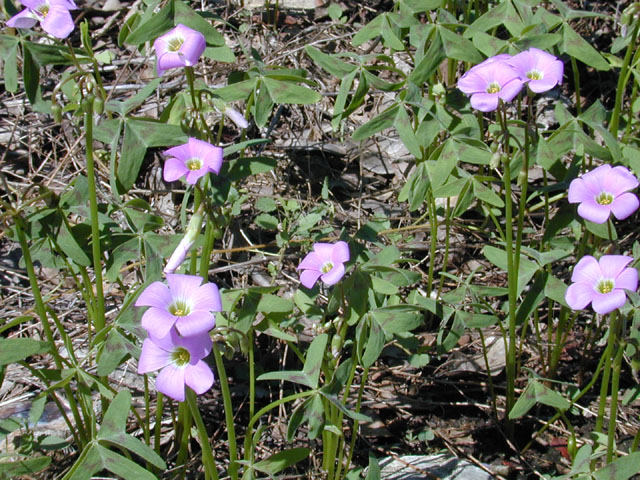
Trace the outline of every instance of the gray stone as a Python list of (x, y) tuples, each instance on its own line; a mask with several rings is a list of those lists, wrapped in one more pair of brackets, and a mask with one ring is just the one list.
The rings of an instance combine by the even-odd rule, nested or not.
[(438, 454), (429, 456), (411, 455), (392, 458), (388, 457), (383, 459), (379, 462), (381, 469), (381, 478), (388, 480), (432, 480), (436, 478), (444, 480), (489, 480), (495, 478), (480, 468), (465, 460), (445, 454)]

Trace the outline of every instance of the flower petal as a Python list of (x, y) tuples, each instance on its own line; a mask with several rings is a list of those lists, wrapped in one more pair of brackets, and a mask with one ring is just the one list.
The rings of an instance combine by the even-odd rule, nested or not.
[(598, 186), (584, 178), (575, 178), (570, 184), (568, 192), (568, 201), (571, 203), (578, 203), (594, 199), (600, 192)]
[(202, 361), (199, 361), (192, 365), (187, 365), (184, 369), (184, 383), (197, 393), (195, 394), (201, 394), (210, 389), (214, 381), (214, 376), (212, 371), (206, 363)]
[(628, 192), (621, 195), (617, 196), (614, 200), (610, 205), (611, 211), (617, 219), (622, 220), (626, 219), (634, 213), (638, 208), (640, 204), (636, 195), (632, 193)]
[(196, 311), (186, 316), (177, 317), (176, 328), (180, 334), (185, 337), (190, 337), (205, 334), (215, 326), (215, 316), (211, 313), (204, 311)]
[(634, 268), (626, 268), (616, 277), (615, 282), (615, 289), (624, 289), (634, 291), (636, 291), (638, 287), (638, 271)]
[(637, 188), (639, 184), (637, 177), (626, 168), (622, 166), (618, 166), (611, 169), (607, 176), (603, 179), (603, 189), (606, 191), (611, 193), (615, 196), (621, 195), (623, 193)]
[(177, 158), (170, 158), (165, 161), (163, 172), (163, 177), (165, 181), (170, 182), (177, 180), (186, 174), (189, 170), (185, 165), (183, 161)]
[(169, 333), (176, 322), (177, 318), (165, 309), (162, 309), (154, 307), (150, 307), (143, 315), (141, 321), (141, 326), (152, 336), (160, 338), (164, 337)]
[(343, 277), (345, 273), (345, 269), (343, 263), (336, 263), (333, 267), (327, 274), (321, 275), (321, 279), (326, 285), (330, 286), (336, 284)]
[(343, 241), (338, 241), (333, 247), (331, 254), (331, 259), (334, 264), (338, 262), (343, 263), (348, 262), (350, 258), (350, 254), (349, 247), (347, 243)]
[(626, 293), (622, 290), (614, 290), (606, 294), (601, 294), (596, 292), (592, 301), (592, 306), (595, 311), (600, 314), (607, 314), (623, 306), (626, 301)]
[(167, 282), (174, 302), (175, 301), (184, 301), (190, 304), (190, 308), (194, 307), (194, 295), (200, 287), (203, 281), (202, 277), (194, 275), (178, 274), (167, 274)]
[(41, 22), (42, 28), (48, 33), (57, 38), (63, 39), (68, 37), (75, 27), (72, 16), (67, 8), (60, 4), (51, 4), (46, 16)]
[(503, 101), (508, 102), (515, 98), (522, 89), (523, 83), (519, 78), (515, 78), (504, 85), (498, 95)]
[(164, 283), (157, 281), (147, 286), (143, 292), (138, 297), (135, 303), (135, 306), (151, 306), (166, 310), (173, 301), (173, 299), (168, 287)]
[(212, 341), (209, 335), (200, 335), (189, 337), (180, 337), (176, 335), (176, 345), (186, 348), (189, 352), (191, 357), (190, 361), (194, 364), (198, 361), (206, 357), (212, 351)]
[(193, 302), (193, 308), (196, 310), (201, 310), (209, 312), (217, 312), (222, 311), (222, 305), (221, 298), (218, 287), (215, 283), (208, 283), (199, 287), (197, 291), (194, 292), (192, 300)]
[(591, 285), (584, 283), (574, 283), (568, 287), (565, 293), (565, 300), (571, 309), (576, 310), (583, 310), (590, 302), (591, 304), (596, 292)]
[(583, 218), (592, 222), (600, 224), (605, 223), (609, 218), (611, 211), (611, 205), (602, 205), (597, 203), (594, 198), (583, 201), (578, 207), (577, 212)]
[(481, 93), (476, 93), (471, 96), (470, 103), (473, 108), (483, 112), (488, 112), (496, 110), (498, 106), (499, 98), (497, 94)]
[(319, 271), (325, 262), (318, 255), (315, 251), (314, 251), (307, 254), (301, 262), (297, 268), (298, 270), (303, 269), (308, 269), (315, 270)]
[(7, 26), (14, 28), (30, 29), (34, 27), (38, 22), (39, 18), (34, 12), (27, 7), (20, 12), (9, 19), (6, 23)]
[(577, 283), (588, 283), (593, 289), (603, 276), (599, 263), (593, 256), (587, 255), (582, 258), (575, 266), (572, 274), (571, 281)]
[(177, 52), (164, 52), (158, 56), (157, 63), (157, 72), (159, 76), (163, 74), (167, 69), (177, 68), (185, 66), (184, 62), (181, 55)]
[(308, 269), (300, 272), (300, 283), (304, 286), (309, 289), (313, 288), (316, 282), (321, 275), (321, 272), (318, 270), (314, 270)]
[(158, 391), (175, 400), (180, 401), (184, 401), (185, 397), (185, 371), (184, 367), (178, 367), (172, 364), (170, 364), (161, 370), (156, 379), (156, 387)]
[(206, 47), (205, 37), (201, 33), (191, 29), (187, 29), (191, 31), (184, 34), (185, 40), (179, 50), (184, 65), (189, 66), (196, 64)]
[(603, 255), (599, 260), (599, 267), (603, 277), (609, 279), (614, 279), (619, 276), (622, 271), (626, 268), (628, 264), (632, 262), (634, 258), (622, 255)]
[(142, 374), (158, 370), (166, 366), (169, 362), (169, 352), (163, 349), (150, 339), (148, 338), (143, 341), (142, 349), (138, 363), (138, 373)]

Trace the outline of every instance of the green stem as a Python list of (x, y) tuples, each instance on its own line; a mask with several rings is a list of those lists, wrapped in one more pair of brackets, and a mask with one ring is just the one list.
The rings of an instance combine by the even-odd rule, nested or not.
[(85, 133), (85, 142), (87, 165), (87, 178), (88, 182), (91, 223), (92, 254), (95, 279), (95, 298), (96, 302), (94, 310), (95, 314), (93, 321), (96, 333), (100, 331), (105, 327), (103, 282), (102, 275), (102, 253), (100, 241), (100, 230), (98, 214), (98, 207), (96, 187), (96, 181), (93, 150), (93, 113), (91, 101), (85, 101), (84, 127)]
[[(620, 341), (618, 347), (614, 360), (612, 368), (611, 393), (609, 422), (608, 429), (608, 434), (606, 464), (611, 463), (613, 460), (615, 452), (615, 439), (617, 420), (618, 394), (619, 382), (621, 370), (621, 365), (624, 351), (626, 346), (624, 341)], [(624, 331), (624, 327), (622, 327), (616, 335), (619, 339)]]
[(185, 66), (185, 72), (189, 88), (191, 98), (194, 109), (199, 112), (201, 109), (200, 101), (199, 103), (196, 99), (197, 97), (195, 87), (195, 76), (193, 67)]
[(205, 480), (218, 480), (218, 475), (215, 463), (215, 460), (206, 428), (197, 405), (196, 396), (195, 392), (189, 388), (186, 388), (186, 400), (191, 411), (191, 415), (195, 422), (197, 429), (201, 447), (202, 455), (202, 459), (205, 471)]
[(580, 89), (580, 81), (577, 63), (574, 57), (570, 55), (570, 59), (572, 67), (574, 81), (575, 95), (575, 99), (576, 109), (578, 116), (581, 116), (582, 112), (581, 100)]
[(189, 442), (192, 420), (188, 406), (185, 402), (180, 402), (178, 409), (178, 424), (179, 428), (175, 430), (176, 434), (176, 439), (179, 443), (177, 462), (177, 466), (180, 472), (180, 478), (184, 479), (186, 477), (187, 461)]
[(610, 131), (614, 138), (617, 138), (620, 116), (627, 78), (627, 73), (633, 53), (636, 51), (636, 39), (640, 25), (640, 21), (635, 20), (633, 31), (623, 62), (619, 75), (617, 86), (614, 108), (612, 113), (610, 125)]
[(156, 399), (155, 424), (154, 429), (154, 447), (153, 447), (156, 452), (160, 451), (162, 427), (162, 421), (164, 406), (164, 395), (158, 391)]
[(228, 436), (229, 456), (229, 475), (232, 480), (237, 480), (238, 476), (237, 472), (238, 470), (236, 440), (232, 402), (226, 374), (220, 352), (216, 343), (214, 341), (212, 348), (214, 356), (223, 399), (225, 418)]
[(617, 337), (619, 319), (618, 318), (618, 311), (616, 310), (611, 313), (610, 320), (609, 337), (608, 335), (607, 346), (603, 355), (605, 356), (605, 364), (601, 386), (598, 413), (596, 420), (595, 431), (599, 433), (602, 433), (608, 393), (609, 382), (611, 374), (611, 367), (613, 351)]
[(518, 274), (514, 260), (513, 241), (513, 212), (511, 182), (511, 174), (509, 148), (509, 132), (506, 120), (506, 111), (501, 109), (504, 117), (498, 113), (501, 122), (504, 135), (503, 145), (505, 154), (503, 180), (505, 191), (505, 238), (507, 262), (508, 292), (508, 339), (506, 364), (507, 386), (507, 400), (505, 418), (508, 418), (508, 414), (515, 403), (516, 351), (516, 303), (518, 283)]

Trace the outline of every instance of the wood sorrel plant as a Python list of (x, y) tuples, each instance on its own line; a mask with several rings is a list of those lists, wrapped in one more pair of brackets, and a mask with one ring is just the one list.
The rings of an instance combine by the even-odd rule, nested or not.
[[(86, 168), (64, 189), (18, 190), (3, 178), (2, 215), (11, 225), (9, 234), (21, 247), (38, 322), (26, 314), (0, 327), (10, 338), (0, 339), (0, 368), (19, 361), (42, 387), (30, 415), (35, 422), (48, 398), (57, 404), (70, 430), (77, 458), (61, 476), (70, 480), (88, 478), (106, 469), (122, 478), (272, 477), (303, 461), (305, 471), (319, 457), (317, 475), (334, 480), (365, 475), (356, 461), (359, 424), (370, 420), (361, 410), (369, 373), (388, 343), (398, 344), (412, 364), (422, 366), (449, 353), (468, 329), (482, 338), (495, 326), (504, 338), (506, 381), (504, 400), (498, 380), (488, 377), (495, 410), (514, 423), (539, 403), (558, 410), (556, 417), (571, 433), (572, 476), (625, 479), (638, 472), (638, 433), (627, 455), (617, 459), (616, 420), (625, 353), (636, 367), (639, 355), (637, 272), (613, 220), (628, 219), (638, 207), (636, 172), (640, 171), (637, 113), (638, 3), (628, 6), (620, 20), (624, 28), (605, 57), (574, 30), (574, 19), (595, 16), (554, 0), (552, 6), (526, 0), (457, 2), (400, 0), (352, 35), (353, 52), (324, 53), (322, 41), (303, 49), (313, 61), (340, 81), (329, 123), (346, 139), (354, 116), (387, 99), (370, 120), (352, 130), (356, 143), (394, 130), (414, 161), (398, 196), (414, 217), (397, 229), (390, 219), (336, 229), (328, 180), (320, 185), (322, 202), (261, 196), (251, 227), (276, 241), (245, 247), (216, 248), (221, 241), (246, 233), (239, 219), (251, 199), (242, 182), (252, 175), (271, 172), (278, 165), (274, 158), (245, 156), (252, 146), (267, 143), (287, 104), (310, 105), (324, 98), (303, 69), (269, 65), (263, 52), (244, 50), (250, 69), (233, 73), (227, 85), (213, 89), (205, 79), (212, 62), (236, 59), (207, 12), (198, 13), (182, 0), (145, 3), (142, 11), (130, 11), (117, 42), (154, 55), (156, 77), (129, 97), (119, 96), (105, 67), (115, 58), (112, 50), (93, 51), (98, 40), (83, 21), (78, 39), (73, 33), (73, 1), (24, 2), (26, 9), (6, 21), (9, 28), (43, 30), (48, 41), (30, 41), (32, 33), (8, 30), (0, 36), (6, 91), (24, 91), (34, 110), (50, 114), (81, 138)], [(567, 338), (584, 316), (576, 312), (591, 304), (596, 313), (586, 354), (594, 353), (600, 332), (606, 331), (606, 346), (590, 379), (570, 390), (554, 384)], [(58, 269), (84, 300), (87, 321), (80, 350), (38, 278), (37, 264)], [(157, 233), (169, 228), (156, 206), (139, 196), (140, 174), (152, 149), (163, 150), (163, 178), (174, 190), (179, 220), (176, 236)], [(239, 251), (264, 251), (272, 257), (267, 285), (236, 284), (216, 260)], [(583, 106), (580, 81), (581, 67), (619, 75), (611, 112), (599, 101)], [(572, 407), (601, 381), (594, 444), (575, 438)], [(456, 230), (477, 237), (485, 263), (464, 278), (452, 258), (451, 239)], [(129, 358), (138, 359), (137, 370), (145, 375), (143, 408), (132, 408), (132, 395), (108, 377)], [(219, 428), (200, 412), (197, 395), (206, 396), (211, 388), (221, 389), (226, 447), (215, 452), (210, 435)], [(287, 445), (270, 457), (260, 458), (269, 414), (281, 406), (287, 414)], [(0, 475), (28, 475), (49, 465), (49, 457), (39, 454), (0, 463)], [(238, 401), (224, 363), (238, 352), (249, 383), (246, 403)], [(529, 332), (540, 360), (523, 392), (517, 396)], [(294, 355), (275, 371), (260, 348), (268, 337)], [(551, 92), (567, 92), (576, 102), (556, 101), (551, 124), (543, 125), (540, 93), (556, 99)], [(428, 255), (401, 249), (407, 234), (427, 229)], [(291, 299), (281, 294), (296, 281), (279, 282), (292, 255), (301, 281)], [(437, 326), (435, 345), (421, 346), (412, 332), (423, 325)], [(39, 81), (41, 68), (65, 69), (52, 91)], [(222, 147), (225, 117), (235, 124), (241, 141)], [(40, 325), (42, 339), (18, 338), (17, 326)], [(35, 354), (50, 354), (53, 368), (42, 370), (25, 360)], [(154, 94), (161, 99), (158, 116), (141, 116)], [(258, 396), (258, 387), (280, 389), (278, 399), (268, 402)], [(506, 272), (506, 281), (481, 284), (484, 273)], [(163, 421), (172, 416), (171, 443), (163, 445)], [(379, 476), (375, 456), (370, 456), (367, 478)], [(563, 280), (570, 277), (564, 258), (575, 264), (569, 289)], [(244, 116), (229, 103), (244, 100)], [(128, 425), (140, 431), (140, 440), (126, 433)], [(265, 138), (249, 140), (256, 127)], [(212, 354), (215, 374), (204, 360)], [(187, 461), (200, 451), (202, 463)], [(610, 418), (604, 438), (606, 404)]]

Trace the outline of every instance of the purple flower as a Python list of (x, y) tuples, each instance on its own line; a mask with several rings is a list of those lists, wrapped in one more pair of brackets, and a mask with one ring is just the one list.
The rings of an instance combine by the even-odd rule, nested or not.
[(198, 394), (202, 394), (212, 386), (214, 379), (212, 371), (203, 360), (209, 353), (212, 347), (212, 339), (206, 334), (190, 337), (181, 337), (173, 328), (169, 334), (162, 338), (150, 337), (144, 340), (138, 366), (138, 373), (142, 374), (158, 370), (161, 370), (156, 379), (156, 387), (158, 391), (177, 401), (185, 401), (185, 385), (190, 387)]
[(342, 240), (334, 244), (324, 243), (317, 243), (313, 245), (313, 252), (310, 252), (301, 262), (297, 269), (303, 270), (300, 274), (300, 281), (306, 288), (312, 288), (319, 278), (327, 285), (331, 286), (338, 282), (345, 274), (345, 269), (343, 264), (350, 259), (350, 254), (348, 244)]
[(528, 50), (520, 53), (511, 58), (509, 62), (518, 72), (522, 81), (528, 84), (530, 90), (537, 93), (546, 92), (562, 82), (564, 67), (563, 63), (557, 57), (536, 48), (531, 48)]
[(71, 0), (19, 0), (26, 8), (7, 21), (8, 27), (21, 28), (31, 28), (39, 21), (44, 31), (55, 37), (62, 39), (67, 38), (73, 30), (75, 25), (69, 11), (77, 8), (76, 4)]
[(155, 282), (148, 286), (137, 299), (135, 306), (147, 306), (151, 307), (143, 314), (141, 325), (153, 338), (161, 338), (166, 336), (171, 330), (175, 326), (179, 334), (185, 337), (197, 335), (207, 332), (215, 326), (215, 317), (212, 312), (222, 311), (222, 305), (218, 287), (213, 283), (202, 284), (202, 277), (180, 274), (167, 274), (168, 287), (162, 282)]
[(575, 310), (582, 310), (591, 302), (594, 311), (600, 314), (607, 314), (624, 305), (626, 301), (625, 289), (635, 291), (638, 285), (638, 271), (634, 268), (625, 268), (633, 260), (631, 257), (619, 255), (603, 255), (598, 262), (593, 256), (584, 256), (575, 267), (571, 279), (573, 283), (568, 288), (565, 294), (565, 300), (570, 307)]
[(219, 173), (223, 162), (223, 148), (212, 145), (204, 141), (193, 138), (189, 138), (188, 142), (182, 145), (170, 148), (163, 153), (171, 157), (165, 162), (163, 174), (165, 181), (172, 182), (184, 176), (187, 183), (191, 184), (195, 184), (198, 179), (209, 172)]
[(463, 92), (471, 96), (470, 102), (472, 107), (483, 112), (488, 112), (496, 109), (500, 99), (507, 102), (512, 100), (521, 90), (523, 84), (517, 72), (508, 62), (510, 58), (506, 53), (488, 59), (473, 67), (461, 77), (458, 83), (458, 88)]
[(612, 167), (608, 165), (603, 165), (575, 179), (569, 185), (568, 197), (569, 203), (580, 203), (577, 210), (581, 217), (592, 222), (601, 224), (607, 221), (611, 212), (619, 220), (627, 218), (637, 210), (639, 202), (635, 194), (628, 192), (639, 185), (638, 179), (626, 168), (622, 166)]
[(193, 66), (198, 60), (206, 48), (206, 42), (203, 34), (179, 23), (176, 27), (165, 34), (157, 38), (154, 43), (157, 59), (157, 69), (158, 75), (162, 75), (165, 70), (187, 66)]

